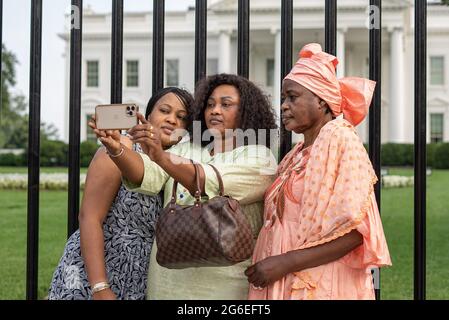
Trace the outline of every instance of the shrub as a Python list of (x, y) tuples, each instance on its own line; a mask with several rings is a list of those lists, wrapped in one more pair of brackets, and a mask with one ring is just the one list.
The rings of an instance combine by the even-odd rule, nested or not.
[(83, 167), (88, 167), (92, 159), (96, 152), (99, 147), (97, 143), (92, 141), (85, 141), (80, 144), (80, 166)]
[(382, 165), (389, 166), (413, 166), (414, 160), (414, 148), (413, 144), (404, 144), (388, 143), (383, 145), (382, 144), (381, 155), (381, 159)]
[(427, 166), (429, 167), (433, 167), (435, 166), (434, 162), (435, 158), (435, 151), (436, 151), (440, 144), (438, 143), (432, 143), (427, 145)]
[[(62, 141), (52, 140), (42, 140), (40, 147), (40, 165), (43, 167), (52, 167), (59, 166), (63, 167), (68, 166), (68, 161), (69, 145)], [(96, 142), (89, 141), (85, 141), (80, 144), (80, 167), (88, 167), (92, 158), (99, 147)], [(27, 166), (27, 154), (26, 152), (20, 155), (16, 155), (11, 153), (0, 155), (0, 166)]]
[(16, 155), (12, 153), (9, 153), (5, 154), (1, 154), (0, 157), (0, 166), (11, 166), (15, 167), (22, 166), (26, 166), (27, 161), (26, 154)]
[(436, 148), (435, 152), (434, 153), (434, 167), (437, 169), (449, 169), (449, 143), (440, 143)]
[(68, 152), (68, 146), (65, 142), (61, 141), (53, 140), (45, 140), (41, 142), (40, 151), (40, 155), (41, 153), (40, 162), (41, 166), (45, 167), (60, 166), (67, 166)]

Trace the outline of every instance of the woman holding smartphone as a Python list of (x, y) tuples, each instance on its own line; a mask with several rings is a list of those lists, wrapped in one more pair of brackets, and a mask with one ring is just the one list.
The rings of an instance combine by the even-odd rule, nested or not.
[[(190, 160), (199, 164), (199, 185), (203, 196), (202, 200), (211, 199), (219, 194), (220, 185), (212, 165), (220, 172), (225, 193), (240, 202), (243, 212), (251, 227), (253, 238), (256, 239), (262, 225), (263, 211), (263, 196), (267, 188), (272, 184), (277, 165), (275, 157), (267, 146), (270, 132), (277, 133), (274, 111), (268, 98), (255, 84), (243, 77), (230, 74), (218, 74), (203, 78), (196, 86), (193, 118), (196, 129), (190, 130), (199, 134), (193, 134), (190, 141), (180, 143), (167, 150), (161, 149), (160, 130), (150, 121), (139, 115), (139, 120), (143, 123), (132, 128), (129, 133), (134, 142), (141, 143), (144, 152), (139, 154), (123, 147), (118, 138), (118, 133), (108, 133), (93, 126), (94, 131), (111, 154), (121, 154), (111, 159), (121, 170), (125, 186), (133, 191), (155, 195), (164, 189), (164, 204), (168, 205), (171, 200), (174, 181), (178, 181), (181, 186), (177, 187), (176, 202), (180, 205), (194, 205), (197, 188), (194, 166)], [(249, 284), (243, 271), (252, 264), (250, 259), (230, 266), (208, 266), (180, 269), (170, 269), (159, 265), (156, 258), (159, 238), (154, 243), (150, 261), (149, 273), (148, 298), (156, 300), (242, 300), (247, 298)], [(251, 133), (258, 136), (250, 140)]]
[[(80, 229), (69, 238), (62, 257), (54, 273), (49, 294), (49, 300), (84, 300), (91, 299), (98, 300), (121, 299), (137, 300), (144, 299), (146, 294), (149, 259), (154, 237), (154, 230), (162, 202), (159, 195), (150, 196), (128, 191), (122, 185), (120, 171), (111, 159), (115, 155), (107, 154), (103, 146), (97, 152), (89, 166), (83, 198), (79, 215)], [(178, 142), (170, 140), (170, 135), (174, 130), (188, 128), (193, 100), (191, 94), (183, 89), (169, 87), (161, 90), (149, 100), (145, 116), (154, 126), (161, 130), (161, 142), (165, 150)], [(127, 137), (121, 136), (121, 143), (127, 147), (141, 153), (140, 144), (134, 144)]]

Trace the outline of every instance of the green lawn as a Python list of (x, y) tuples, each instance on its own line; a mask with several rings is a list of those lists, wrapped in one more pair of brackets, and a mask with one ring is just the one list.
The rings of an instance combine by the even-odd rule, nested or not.
[[(25, 299), (26, 255), (26, 211), (27, 195), (26, 191), (10, 191), (0, 190), (0, 242), (2, 246), (0, 253), (1, 264), (0, 269), (0, 299)], [(40, 193), (39, 246), (39, 297), (42, 298), (46, 296), (52, 273), (59, 260), (66, 240), (67, 224), (67, 191), (46, 191)]]
[[(382, 219), (393, 262), (393, 267), (381, 271), (381, 279), (382, 299), (413, 299), (413, 188), (402, 189), (386, 189), (382, 191)], [(26, 250), (26, 205), (27, 195), (25, 191), (10, 191), (0, 190), (0, 197), (0, 299), (25, 299)], [(427, 257), (427, 299), (449, 299), (449, 199), (446, 194), (449, 184), (449, 171), (435, 171), (428, 179)], [(66, 230), (67, 192), (46, 191), (40, 193), (39, 292), (39, 297), (44, 299), (54, 269), (58, 262), (66, 240)], [(410, 174), (410, 170), (393, 169), (389, 174)]]
[[(404, 188), (402, 189), (382, 189), (381, 204), (381, 211), (383, 223), (394, 267), (384, 269), (381, 273), (382, 299), (413, 299), (413, 250), (414, 192), (413, 188)], [(449, 242), (449, 200), (446, 195), (446, 191), (449, 185), (449, 171), (440, 171), (434, 170), (431, 176), (428, 176), (427, 193), (427, 299), (449, 299)], [(390, 174), (413, 175), (410, 171), (396, 169), (390, 171)]]

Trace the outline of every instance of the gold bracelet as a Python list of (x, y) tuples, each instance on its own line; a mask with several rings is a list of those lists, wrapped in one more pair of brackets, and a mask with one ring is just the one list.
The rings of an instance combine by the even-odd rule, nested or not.
[(121, 156), (121, 154), (122, 156), (124, 152), (124, 148), (122, 145), (120, 151), (118, 154), (114, 155), (107, 150), (107, 147), (106, 149), (106, 153), (112, 158), (116, 158)]
[(110, 288), (110, 285), (106, 282), (98, 282), (100, 283), (96, 283), (92, 288), (92, 293), (96, 293), (106, 289)]

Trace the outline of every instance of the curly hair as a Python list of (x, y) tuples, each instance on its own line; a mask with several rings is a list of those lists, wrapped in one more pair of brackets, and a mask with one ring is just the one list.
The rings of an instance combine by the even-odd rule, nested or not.
[[(201, 134), (207, 130), (204, 113), (207, 106), (207, 101), (214, 90), (221, 85), (232, 85), (238, 90), (240, 97), (239, 113), (240, 119), (240, 129), (244, 131), (252, 129), (258, 132), (259, 129), (266, 129), (265, 143), (260, 142), (264, 144), (269, 144), (270, 138), (270, 129), (277, 129), (274, 110), (268, 96), (255, 84), (244, 77), (236, 75), (223, 73), (209, 76), (200, 80), (197, 84), (194, 96), (194, 103), (191, 115), (191, 124), (194, 121), (201, 121)], [(203, 146), (209, 142), (202, 141)], [(192, 132), (191, 127), (188, 131)]]

